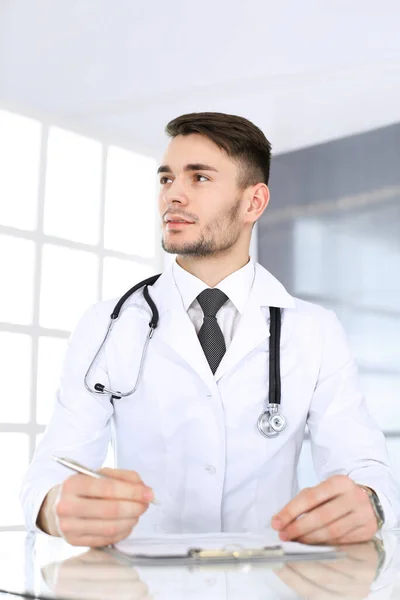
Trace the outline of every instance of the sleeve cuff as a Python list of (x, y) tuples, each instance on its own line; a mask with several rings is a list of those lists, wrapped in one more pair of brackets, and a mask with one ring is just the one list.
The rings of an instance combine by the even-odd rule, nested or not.
[(29, 498), (29, 496), (26, 498), (25, 503), (22, 499), (23, 509), (25, 517), (25, 526), (29, 532), (40, 533), (47, 535), (49, 535), (37, 526), (37, 521), (38, 515), (41, 507), (46, 496), (51, 489), (59, 483), (53, 481), (42, 486), (33, 497)]

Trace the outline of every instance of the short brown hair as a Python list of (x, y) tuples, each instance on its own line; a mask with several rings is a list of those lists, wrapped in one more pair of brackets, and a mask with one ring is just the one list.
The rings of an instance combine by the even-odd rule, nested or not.
[(239, 116), (214, 112), (202, 112), (182, 115), (170, 121), (165, 128), (166, 134), (173, 138), (179, 135), (200, 134), (210, 139), (220, 148), (224, 150), (229, 157), (237, 161), (240, 168), (240, 172), (238, 184), (242, 189), (260, 182), (268, 184), (269, 178), (271, 155), (271, 144), (260, 129), (247, 119)]

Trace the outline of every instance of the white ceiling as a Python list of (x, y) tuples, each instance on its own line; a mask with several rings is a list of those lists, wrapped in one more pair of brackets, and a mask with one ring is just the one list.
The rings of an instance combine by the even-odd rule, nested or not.
[(272, 142), (275, 154), (400, 121), (400, 1), (396, 0), (249, 0), (154, 0), (0, 0), (0, 106), (47, 120), (155, 155), (160, 153), (165, 143), (163, 130), (167, 120), (184, 112), (208, 110), (217, 110), (245, 115), (262, 128)]

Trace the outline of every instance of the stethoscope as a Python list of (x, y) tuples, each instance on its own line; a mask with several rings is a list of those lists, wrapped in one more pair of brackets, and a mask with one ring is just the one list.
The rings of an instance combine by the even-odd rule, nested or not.
[[(105, 336), (84, 377), (84, 385), (89, 392), (100, 395), (111, 395), (111, 400), (118, 399), (132, 395), (138, 388), (141, 378), (145, 359), (149, 343), (158, 324), (159, 318), (158, 310), (149, 293), (148, 286), (152, 285), (159, 279), (160, 273), (140, 282), (127, 291), (116, 304), (110, 316), (110, 321)], [(119, 317), (122, 307), (131, 295), (143, 287), (143, 295), (152, 313), (151, 319), (149, 323), (149, 330), (143, 347), (138, 374), (133, 388), (127, 392), (121, 392), (110, 389), (99, 383), (95, 383), (94, 388), (90, 387), (88, 381), (89, 375), (96, 361), (107, 341), (116, 322)], [(269, 369), (269, 391), (268, 402), (263, 413), (258, 417), (257, 426), (261, 434), (268, 438), (274, 438), (286, 428), (286, 419), (279, 411), (281, 399), (280, 354), (281, 320), (281, 308), (270, 307)]]

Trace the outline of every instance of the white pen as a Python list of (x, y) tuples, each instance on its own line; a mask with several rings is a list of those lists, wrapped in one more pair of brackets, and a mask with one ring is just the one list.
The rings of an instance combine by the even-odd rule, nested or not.
[[(79, 463), (71, 459), (59, 457), (54, 455), (52, 457), (55, 461), (64, 466), (76, 472), (98, 479), (107, 478), (107, 475), (105, 475), (82, 465)], [(155, 505), (161, 505), (161, 503), (154, 497), (150, 502)]]

